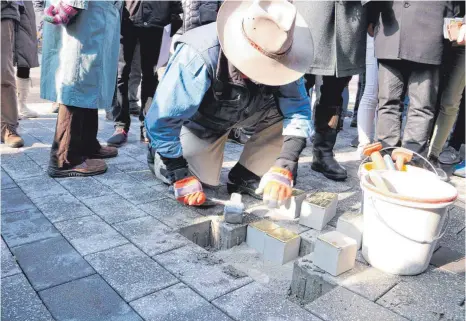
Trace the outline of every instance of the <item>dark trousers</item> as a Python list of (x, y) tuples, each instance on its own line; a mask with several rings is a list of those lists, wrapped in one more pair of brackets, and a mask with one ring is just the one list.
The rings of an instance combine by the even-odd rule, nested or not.
[(449, 142), (449, 146), (451, 146), (456, 149), (455, 150), (459, 151), (461, 147), (461, 145), (465, 143), (465, 92), (463, 89), (463, 93), (461, 103), (460, 103), (458, 115), (456, 123), (455, 128), (450, 138)]
[(54, 140), (52, 145), (50, 161), (49, 165), (55, 168), (67, 169), (80, 164), (90, 155), (95, 153), (100, 150), (101, 146), (97, 139), (98, 123), (98, 110), (69, 106), (60, 104), (57, 120)]
[[(401, 146), (407, 148), (416, 152), (426, 154), (428, 145), (427, 145), (434, 119), (439, 83), (439, 66), (418, 63), (402, 60), (379, 60), (379, 103), (377, 123), (377, 140), (381, 142), (384, 147), (390, 147)], [(406, 93), (408, 93), (409, 99), (409, 106), (406, 124), (403, 135), (401, 133), (401, 118), (403, 107), (403, 101)]]
[(366, 77), (366, 73), (364, 72), (360, 74), (359, 73), (358, 87), (357, 91), (355, 104), (354, 108), (353, 119), (357, 119), (357, 114), (359, 107), (360, 102), (364, 92), (365, 86)]
[(115, 127), (124, 128), (125, 132), (129, 130), (130, 124), (129, 99), (128, 89), (129, 85), (129, 76), (136, 46), (139, 39), (142, 77), (141, 86), (141, 100), (142, 104), (139, 119), (141, 123), (145, 120), (145, 115), (150, 105), (158, 84), (158, 79), (156, 67), (159, 56), (163, 32), (163, 28), (143, 28), (135, 27), (131, 21), (123, 19), (121, 28), (120, 49), (120, 56), (118, 68), (117, 91), (117, 101), (116, 105), (113, 109), (113, 114)]

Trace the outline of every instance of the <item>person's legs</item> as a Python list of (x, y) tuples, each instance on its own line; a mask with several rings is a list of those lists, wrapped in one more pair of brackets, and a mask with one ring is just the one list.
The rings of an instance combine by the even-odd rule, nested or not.
[(349, 90), (348, 86), (346, 86), (343, 91), (342, 96), (342, 109), (341, 116), (339, 119), (339, 130), (343, 130), (344, 118), (346, 117), (347, 109), (348, 111), (349, 99)]
[(378, 98), (378, 68), (374, 50), (374, 41), (372, 37), (368, 36), (366, 55), (366, 61), (365, 82), (364, 91), (359, 106), (357, 117), (358, 136), (359, 140), (358, 150), (360, 154), (364, 147), (372, 142), (374, 138), (374, 123)]
[(129, 97), (129, 106), (131, 114), (139, 115), (140, 111), (139, 101), (138, 94), (139, 87), (141, 83), (142, 74), (141, 69), (141, 64), (140, 45), (138, 41), (135, 49), (129, 79), (129, 87), (128, 91)]
[(115, 157), (119, 154), (117, 148), (108, 146), (101, 146), (97, 138), (98, 128), (98, 109), (86, 109), (82, 112), (86, 115), (84, 117), (86, 129), (83, 134), (83, 153), (86, 157), (90, 158), (99, 159)]
[(456, 123), (455, 128), (452, 134), (449, 142), (449, 146), (453, 147), (456, 151), (459, 151), (461, 147), (465, 142), (465, 92), (463, 88), (462, 98), (460, 103), (459, 110)]
[(3, 19), (1, 22), (1, 109), (1, 141), (12, 147), (20, 147), (24, 145), (24, 142), (18, 134), (16, 130), (18, 125), (18, 116), (15, 78), (14, 74), (13, 57), (15, 30), (15, 21), (11, 19)]
[(142, 77), (141, 86), (141, 111), (138, 119), (141, 121), (141, 136), (143, 135), (144, 127), (143, 122), (144, 124), (145, 115), (149, 109), (158, 84), (158, 77), (156, 68), (160, 51), (163, 32), (163, 28), (138, 28), (140, 44), (141, 62)]
[(403, 134), (402, 146), (415, 152), (422, 154), (427, 154), (428, 142), (435, 113), (435, 107), (438, 93), (439, 75), (439, 66), (413, 63), (410, 62), (412, 71), (408, 81), (408, 91), (410, 99), (406, 125)]
[(457, 117), (461, 99), (465, 86), (465, 47), (456, 47), (452, 52), (452, 56), (447, 60), (445, 61), (446, 67), (446, 71), (444, 88), (441, 96), (439, 113), (434, 127), (434, 131), (431, 140), (429, 154), (438, 158), (455, 123), (456, 119), (460, 120), (460, 117)]
[(27, 107), (27, 99), (29, 95), (31, 83), (30, 74), (30, 67), (17, 67), (16, 81), (18, 98), (18, 102), (19, 118), (34, 118), (38, 117), (38, 114)]
[(316, 171), (323, 173), (327, 178), (335, 180), (344, 180), (347, 176), (346, 170), (338, 164), (333, 155), (333, 148), (335, 144), (339, 126), (339, 120), (341, 116), (342, 100), (342, 93), (344, 89), (348, 84), (352, 77), (346, 77), (338, 78), (335, 76), (323, 76), (323, 84), (320, 88), (321, 96), (315, 108), (315, 135), (313, 149), (313, 161), (311, 168)]
[(401, 142), (401, 116), (400, 107), (403, 103), (402, 98), (406, 92), (405, 77), (402, 70), (407, 67), (402, 61), (388, 60), (379, 60), (378, 69), (378, 81), (379, 85), (378, 98), (379, 105), (377, 114), (377, 140), (381, 142), (384, 147), (392, 147), (399, 146)]
[(352, 120), (350, 126), (353, 127), (357, 127), (357, 116), (359, 108), (360, 103), (364, 92), (366, 79), (366, 72), (364, 71), (363, 73), (359, 74), (358, 85), (358, 89), (357, 91), (355, 104), (353, 114)]

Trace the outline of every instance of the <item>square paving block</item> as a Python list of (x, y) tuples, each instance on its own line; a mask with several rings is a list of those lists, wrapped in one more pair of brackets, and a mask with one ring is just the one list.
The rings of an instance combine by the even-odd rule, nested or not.
[(18, 186), (16, 184), (11, 178), (5, 171), (1, 170), (1, 175), (0, 173), (1, 179), (1, 189), (6, 189), (16, 187)]
[(36, 208), (29, 198), (28, 198), (20, 188), (12, 188), (8, 189), (2, 190), (1, 211), (2, 215), (6, 213), (22, 211), (30, 209), (34, 209)]
[(112, 190), (108, 187), (104, 185), (92, 177), (73, 177), (69, 178), (65, 178), (56, 180), (72, 194), (72, 195), (81, 200), (89, 198), (93, 198), (105, 195), (111, 194)]
[(12, 247), (44, 239), (60, 236), (60, 234), (56, 229), (38, 209), (24, 211), (4, 214), (1, 217), (2, 226), (1, 228), (3, 237), (9, 246)]
[(377, 320), (390, 321), (408, 321), (408, 319), (404, 318), (399, 315), (372, 302), (348, 290), (341, 287), (337, 287), (313, 302), (305, 306), (306, 309), (326, 321), (373, 321)]
[(54, 196), (59, 197), (59, 195), (69, 194), (67, 190), (65, 189), (53, 179), (48, 176), (44, 174), (43, 175), (20, 180), (16, 180), (16, 182), (19, 186), (26, 194), (31, 200), (32, 200), (49, 196)]
[(216, 258), (210, 253), (195, 245), (189, 245), (160, 255), (154, 256), (154, 259), (165, 268), (176, 276), (202, 296), (209, 301), (245, 285), (253, 281), (243, 273), (231, 268)]
[(377, 303), (394, 311), (413, 321), (454, 320), (464, 320), (465, 315), (464, 306), (465, 295), (464, 288), (464, 279), (458, 275), (439, 269), (433, 269), (417, 276), (406, 277), (392, 289), (378, 300)]
[(127, 244), (108, 250), (96, 253), (86, 256), (86, 259), (94, 268), (127, 302), (131, 301), (179, 282), (177, 279), (144, 253), (139, 250), (132, 244)]
[(98, 275), (94, 275), (54, 287), (40, 292), (40, 296), (56, 320), (91, 321), (143, 321), (119, 295)]
[(282, 296), (277, 294), (255, 282), (254, 282), (214, 300), (212, 303), (220, 309), (236, 320), (248, 321), (271, 320), (316, 321), (322, 321), (297, 305), (289, 301)]
[(299, 256), (304, 256), (309, 254), (313, 252), (315, 247), (315, 244), (317, 240), (317, 237), (328, 232), (334, 231), (335, 229), (334, 227), (330, 226), (326, 226), (322, 231), (311, 229), (300, 234), (301, 240), (300, 247)]
[(301, 240), (299, 235), (288, 230), (283, 228), (278, 228), (268, 233), (265, 237), (264, 254), (264, 259), (268, 260), (281, 265), (286, 263), (297, 258), (299, 253), (300, 242)]
[(15, 259), (2, 239), (1, 242), (1, 278), (2, 278), (16, 274), (21, 273), (21, 271)]
[(314, 264), (323, 269), (332, 275), (337, 276), (349, 270), (354, 267), (357, 251), (357, 244), (355, 240), (344, 235), (338, 231), (334, 231), (318, 236), (313, 255), (314, 260)]
[(31, 159), (17, 162), (6, 163), (2, 163), (3, 168), (8, 174), (14, 180), (27, 178), (36, 176), (40, 176), (44, 175), (44, 170), (38, 165), (33, 161)]
[(263, 205), (259, 205), (247, 208), (246, 212), (262, 218), (273, 222), (281, 227), (285, 228), (295, 233), (300, 234), (310, 229), (306, 226), (304, 226), (299, 224), (299, 218), (293, 219), (294, 218), (285, 217), (277, 213), (275, 209), (270, 209), (265, 205), (261, 204)]
[(300, 218), (299, 223), (308, 227), (319, 230), (322, 230), (325, 226), (336, 214), (338, 199), (338, 195), (334, 193), (320, 192), (312, 194), (303, 201), (301, 210), (301, 214)]
[(119, 195), (112, 193), (111, 195), (107, 195), (99, 197), (87, 199), (83, 201), (91, 210), (108, 223), (112, 224), (141, 217), (148, 215), (131, 203), (123, 199)]
[(71, 243), (81, 255), (85, 255), (97, 252), (121, 245), (128, 243), (129, 242), (109, 225), (96, 216), (85, 217), (56, 223), (54, 224), (57, 228)]
[(356, 240), (357, 244), (358, 251), (361, 247), (364, 227), (364, 222), (362, 213), (346, 213), (339, 217), (336, 230), (347, 236)]
[(271, 232), (274, 230), (279, 228), (280, 226), (270, 221), (266, 220), (262, 220), (248, 225), (247, 232), (246, 241), (249, 247), (253, 248), (258, 252), (262, 254), (264, 253), (265, 246), (265, 242), (267, 233)]
[(127, 172), (128, 175), (134, 178), (143, 184), (149, 186), (157, 186), (163, 184), (160, 180), (156, 179), (154, 175), (151, 171), (146, 169), (146, 170), (137, 171), (133, 171)]
[(286, 203), (279, 208), (275, 210), (277, 214), (293, 219), (300, 217), (302, 203), (306, 197), (306, 192), (302, 190), (297, 189), (293, 189), (292, 196), (291, 198), (286, 201)]
[(59, 197), (53, 196), (46, 197), (38, 199), (34, 199), (34, 203), (49, 220), (53, 223), (74, 219), (87, 216), (95, 214), (91, 211), (82, 203), (77, 199), (71, 195), (60, 195)]
[(465, 267), (466, 263), (464, 254), (457, 252), (445, 247), (440, 247), (433, 255), (430, 263), (435, 266), (448, 271), (462, 275), (464, 278), (465, 272)]
[(22, 273), (2, 279), (1, 290), (2, 294), (1, 299), (1, 319), (7, 321), (54, 321), (54, 320)]
[(178, 284), (129, 303), (146, 321), (205, 321), (209, 320), (222, 321), (233, 321), (231, 319), (199, 295), (183, 284)]
[(145, 204), (139, 206), (142, 210), (173, 229), (177, 229), (191, 225), (203, 222), (210, 220), (210, 219), (199, 214), (191, 208), (187, 206), (185, 206), (174, 200), (166, 198), (166, 199), (161, 200)]
[(47, 288), (86, 276), (94, 273), (94, 271), (89, 265), (73, 248), (68, 242), (61, 237), (57, 237), (13, 248), (12, 251), (21, 267), (35, 289), (39, 290)]
[(211, 247), (217, 250), (224, 250), (229, 249), (242, 243), (246, 241), (247, 229), (247, 225), (259, 220), (259, 218), (253, 215), (249, 214), (250, 215), (244, 215), (242, 224), (232, 224), (225, 222), (224, 216), (214, 217), (211, 222)]
[(114, 227), (117, 230), (134, 244), (148, 255), (152, 256), (176, 249), (186, 245), (190, 242), (180, 234), (173, 231), (173, 230), (152, 217), (148, 216), (115, 224)]

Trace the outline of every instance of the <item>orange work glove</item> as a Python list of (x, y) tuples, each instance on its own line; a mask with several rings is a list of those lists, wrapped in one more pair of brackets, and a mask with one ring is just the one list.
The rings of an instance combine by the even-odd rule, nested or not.
[(202, 186), (198, 179), (193, 176), (191, 176), (175, 182), (174, 187), (175, 198), (180, 202), (186, 205), (195, 206), (199, 206), (203, 204), (206, 200), (206, 196), (203, 191)]
[(292, 190), (293, 180), (292, 173), (288, 170), (283, 168), (277, 167), (272, 167), (262, 178), (259, 187), (256, 191), (257, 194), (263, 194), (263, 200), (266, 205), (270, 208), (277, 208), (281, 206), (286, 200), (290, 198), (292, 194)]

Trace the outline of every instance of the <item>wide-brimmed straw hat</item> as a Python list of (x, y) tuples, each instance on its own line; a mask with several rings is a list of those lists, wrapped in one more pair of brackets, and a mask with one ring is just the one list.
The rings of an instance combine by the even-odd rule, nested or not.
[(297, 11), (295, 6), (286, 0), (264, 1), (257, 0), (247, 1), (225, 0), (218, 13), (217, 22), (217, 28), (218, 38), (224, 53), (230, 62), (244, 74), (253, 80), (266, 85), (278, 86), (290, 83), (300, 78), (312, 63), (313, 53), (312, 37), (309, 29), (303, 18)]

